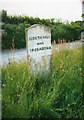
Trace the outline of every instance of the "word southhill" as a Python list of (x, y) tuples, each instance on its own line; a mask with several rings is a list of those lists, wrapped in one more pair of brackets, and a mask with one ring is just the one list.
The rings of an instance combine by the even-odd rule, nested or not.
[(41, 36), (29, 37), (29, 40), (33, 40), (44, 39), (50, 39), (52, 37), (49, 35), (45, 36)]

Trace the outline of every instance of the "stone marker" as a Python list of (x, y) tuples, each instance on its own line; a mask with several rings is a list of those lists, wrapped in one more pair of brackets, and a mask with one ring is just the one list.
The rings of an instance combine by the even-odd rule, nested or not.
[(50, 28), (44, 25), (34, 24), (36, 25), (33, 25), (30, 27), (26, 29), (26, 43), (27, 53), (27, 57), (29, 60), (29, 62), (31, 70), (35, 72), (40, 71), (40, 72), (44, 70), (47, 71), (49, 71), (51, 66), (50, 67), (51, 61), (51, 33)]

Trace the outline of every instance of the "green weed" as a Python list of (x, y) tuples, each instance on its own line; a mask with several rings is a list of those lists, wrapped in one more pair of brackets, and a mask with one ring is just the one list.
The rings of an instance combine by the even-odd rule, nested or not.
[(19, 62), (20, 63), (12, 62), (2, 68), (1, 67), (2, 77), (2, 118), (83, 118), (83, 113), (82, 94), (82, 48), (80, 47), (76, 47), (76, 48), (69, 50), (60, 50), (60, 52), (54, 51), (52, 54), (52, 69), (51, 73), (46, 73), (44, 72), (40, 74), (38, 72), (37, 76), (34, 75), (29, 72), (28, 67), (26, 62), (23, 63)]

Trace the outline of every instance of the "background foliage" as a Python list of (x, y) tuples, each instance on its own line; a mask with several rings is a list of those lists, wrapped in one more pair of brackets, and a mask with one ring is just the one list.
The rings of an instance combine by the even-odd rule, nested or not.
[[(43, 19), (31, 17), (25, 16), (11, 16), (7, 15), (7, 11), (3, 10), (2, 11), (1, 17), (2, 19), (2, 30), (4, 31), (2, 35), (2, 49), (9, 49), (14, 47), (15, 48), (22, 48), (26, 47), (25, 34), (25, 28), (27, 28), (32, 25), (35, 24), (44, 24), (50, 27), (51, 29), (51, 38), (52, 36), (51, 41), (53, 42), (55, 40), (57, 44), (61, 38), (62, 41), (64, 39), (66, 42), (71, 41), (78, 40), (80, 39), (81, 31), (83, 31), (82, 25), (82, 21), (77, 21), (69, 23), (70, 22), (63, 23), (61, 20), (57, 19)], [(12, 45), (13, 43), (14, 45), (14, 46)]]

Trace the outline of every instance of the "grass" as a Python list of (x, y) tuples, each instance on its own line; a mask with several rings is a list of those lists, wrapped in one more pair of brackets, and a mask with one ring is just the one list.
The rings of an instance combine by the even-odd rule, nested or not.
[(30, 73), (26, 62), (23, 63), (19, 62), (20, 63), (12, 62), (2, 68), (1, 67), (2, 77), (2, 118), (56, 118), (83, 118), (83, 112), (82, 93), (82, 49), (79, 45), (78, 47), (68, 50), (60, 50), (60, 52), (54, 51), (53, 50), (52, 57), (52, 70), (50, 73), (46, 73), (46, 75), (44, 72), (36, 76)]

